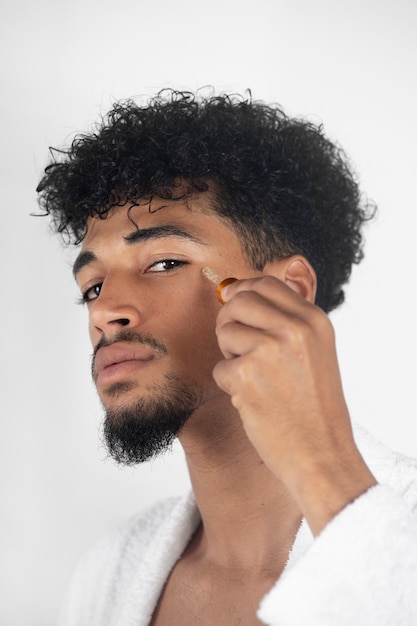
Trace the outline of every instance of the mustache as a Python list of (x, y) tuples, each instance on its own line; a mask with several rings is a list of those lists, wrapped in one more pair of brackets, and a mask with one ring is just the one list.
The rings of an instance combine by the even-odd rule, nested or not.
[(140, 333), (129, 330), (121, 330), (119, 333), (111, 338), (107, 338), (103, 335), (99, 342), (95, 345), (92, 356), (92, 360), (91, 367), (93, 372), (94, 370), (95, 358), (97, 353), (100, 348), (108, 346), (118, 342), (137, 343), (148, 346), (157, 353), (161, 355), (166, 355), (168, 351), (165, 345), (161, 341), (146, 333)]

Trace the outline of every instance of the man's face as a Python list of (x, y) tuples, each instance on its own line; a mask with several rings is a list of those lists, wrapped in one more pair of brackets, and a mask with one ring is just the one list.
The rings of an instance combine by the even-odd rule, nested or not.
[(203, 194), (188, 203), (153, 199), (152, 205), (116, 207), (105, 220), (89, 218), (87, 233), (74, 267), (78, 284), (88, 307), (90, 336), (94, 349), (92, 373), (99, 395), (107, 414), (105, 432), (111, 453), (121, 462), (134, 463), (151, 457), (169, 444), (192, 414), (208, 412), (215, 402), (216, 410), (230, 410), (230, 400), (215, 384), (212, 375), (213, 366), (222, 358), (215, 335), (215, 321), (220, 305), (215, 296), (215, 289), (202, 274), (202, 267), (209, 266), (222, 278), (233, 275), (238, 278), (253, 274), (243, 257), (239, 240), (230, 227), (209, 210), (207, 197)]

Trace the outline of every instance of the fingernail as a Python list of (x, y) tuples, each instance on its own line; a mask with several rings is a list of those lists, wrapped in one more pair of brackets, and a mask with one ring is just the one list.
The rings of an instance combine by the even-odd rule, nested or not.
[(227, 301), (228, 285), (229, 285), (237, 280), (238, 279), (234, 278), (230, 277), (223, 280), (217, 285), (216, 292), (217, 297), (219, 301), (223, 304)]

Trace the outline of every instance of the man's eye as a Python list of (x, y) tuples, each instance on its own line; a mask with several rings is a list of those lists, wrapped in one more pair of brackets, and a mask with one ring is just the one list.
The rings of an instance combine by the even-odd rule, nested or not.
[(153, 264), (148, 268), (147, 272), (167, 272), (183, 265), (186, 263), (183, 261), (172, 259), (164, 259), (159, 261), (158, 261)]
[(102, 285), (102, 283), (97, 283), (83, 292), (80, 299), (81, 303), (88, 303), (96, 299), (97, 299), (100, 294)]

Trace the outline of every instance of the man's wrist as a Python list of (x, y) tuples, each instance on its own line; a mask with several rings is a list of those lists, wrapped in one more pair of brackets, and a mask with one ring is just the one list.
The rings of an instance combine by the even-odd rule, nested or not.
[(312, 464), (308, 470), (304, 470), (303, 475), (298, 477), (291, 490), (314, 535), (317, 536), (329, 522), (349, 504), (378, 483), (358, 451), (357, 458), (343, 462), (339, 459), (335, 462), (321, 462)]

